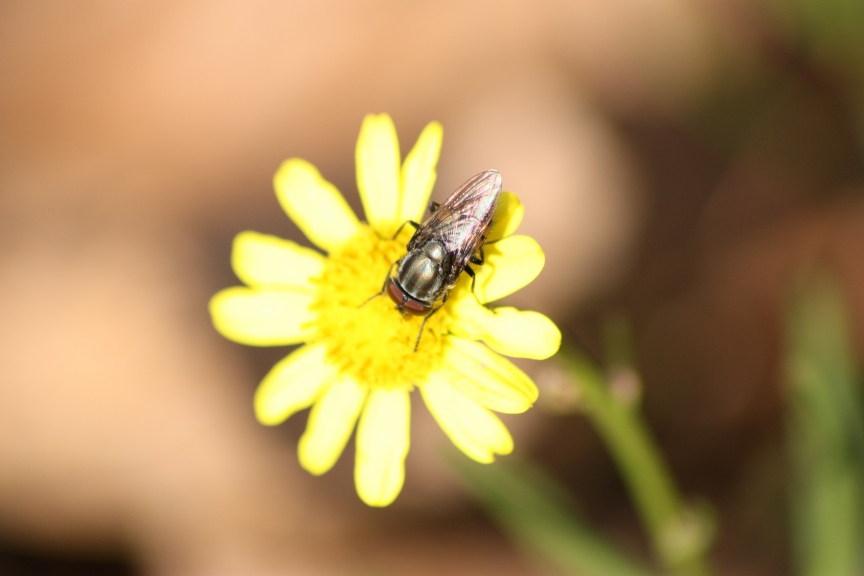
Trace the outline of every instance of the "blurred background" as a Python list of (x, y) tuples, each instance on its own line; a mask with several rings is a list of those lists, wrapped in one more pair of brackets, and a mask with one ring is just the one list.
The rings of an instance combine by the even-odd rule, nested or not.
[[(354, 494), (352, 446), (328, 475), (313, 479), (296, 462), (296, 445), (306, 414), (268, 429), (255, 423), (250, 401), (258, 381), (287, 350), (246, 348), (221, 339), (211, 327), (206, 302), (215, 291), (237, 283), (228, 264), (233, 235), (248, 228), (306, 242), (278, 207), (270, 182), (281, 160), (298, 155), (314, 163), (360, 213), (354, 178), (354, 144), (365, 113), (391, 113), (406, 153), (427, 121), (441, 120), (445, 136), (434, 197), (439, 201), (474, 172), (496, 167), (527, 208), (522, 231), (537, 238), (548, 260), (539, 279), (509, 300), (515, 305), (544, 312), (560, 324), (567, 343), (605, 366), (604, 330), (609, 318), (623, 319), (631, 334), (632, 360), (641, 375), (641, 411), (683, 496), (710, 507), (716, 530), (707, 557), (716, 574), (770, 576), (796, 572), (794, 461), (806, 472), (809, 462), (789, 452), (788, 291), (807, 270), (830, 269), (847, 308), (838, 318), (848, 330), (853, 357), (864, 336), (864, 33), (864, 5), (850, 0), (686, 0), (391, 2), (0, 0), (0, 575), (529, 574), (562, 573), (505, 536), (449, 465), (452, 447), (421, 404), (415, 404), (405, 490), (392, 507), (367, 509)], [(591, 529), (650, 566), (650, 547), (619, 473), (594, 428), (554, 393), (568, 370), (555, 360), (521, 364), (541, 385), (541, 403), (526, 415), (505, 419), (516, 439), (516, 455), (545, 469), (574, 498)], [(846, 405), (863, 410), (860, 384)], [(860, 440), (852, 461), (863, 462)]]

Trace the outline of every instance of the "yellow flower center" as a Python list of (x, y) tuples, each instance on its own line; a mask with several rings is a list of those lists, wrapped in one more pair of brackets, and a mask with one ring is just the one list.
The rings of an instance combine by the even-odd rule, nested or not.
[(390, 267), (404, 255), (411, 229), (405, 230), (396, 240), (382, 239), (366, 224), (361, 224), (359, 231), (343, 248), (330, 254), (323, 275), (313, 281), (318, 287), (318, 296), (312, 307), (317, 313), (315, 341), (326, 344), (328, 361), (363, 385), (373, 388), (412, 388), (414, 384), (423, 382), (430, 371), (441, 364), (445, 350), (447, 329), (450, 319), (446, 306), (430, 317), (424, 326), (418, 349), (414, 350), (424, 317), (402, 315), (386, 292), (369, 300), (381, 291)]

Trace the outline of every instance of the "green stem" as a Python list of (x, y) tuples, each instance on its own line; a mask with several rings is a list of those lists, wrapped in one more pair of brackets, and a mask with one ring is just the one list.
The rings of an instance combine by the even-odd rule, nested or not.
[[(710, 522), (703, 511), (686, 508), (682, 503), (674, 482), (648, 429), (636, 408), (634, 400), (628, 400), (613, 392), (600, 370), (581, 354), (571, 351), (561, 355), (566, 357), (576, 377), (580, 408), (592, 423), (618, 466), (644, 527), (649, 534), (655, 554), (667, 572), (681, 576), (703, 576), (711, 573), (703, 556), (710, 537)], [(638, 384), (636, 372), (623, 370), (609, 379), (611, 384)]]
[(825, 574), (863, 574), (864, 558), (861, 553), (861, 543), (864, 539), (864, 423), (864, 392), (861, 387), (861, 374), (850, 323), (852, 318), (843, 289), (830, 270), (818, 268), (808, 271), (793, 288), (787, 311), (788, 443), (791, 460), (790, 494), (793, 556), (797, 574), (801, 576), (819, 576)]

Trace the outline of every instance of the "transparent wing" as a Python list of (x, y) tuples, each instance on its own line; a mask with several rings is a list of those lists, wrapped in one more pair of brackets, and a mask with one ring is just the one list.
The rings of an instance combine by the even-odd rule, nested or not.
[(408, 246), (408, 251), (433, 239), (443, 243), (451, 258), (451, 269), (447, 271), (447, 285), (454, 284), (472, 256), (480, 247), (487, 234), (501, 192), (502, 182), (500, 174), (493, 169), (476, 175), (461, 185), (451, 196), (423, 221)]

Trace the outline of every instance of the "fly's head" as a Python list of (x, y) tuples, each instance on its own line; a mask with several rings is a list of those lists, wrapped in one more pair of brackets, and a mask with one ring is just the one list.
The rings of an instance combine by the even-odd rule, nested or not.
[(431, 309), (431, 305), (411, 297), (400, 285), (396, 278), (389, 278), (387, 286), (387, 293), (394, 302), (397, 308), (404, 316), (408, 314), (419, 316), (424, 316), (428, 315)]
[(409, 251), (403, 259), (399, 262), (395, 277), (389, 278), (387, 292), (403, 315), (408, 314), (423, 316), (428, 315), (434, 303), (442, 297), (448, 288), (445, 283), (448, 254), (441, 243), (432, 240)]

